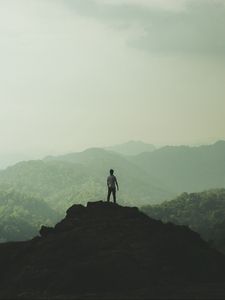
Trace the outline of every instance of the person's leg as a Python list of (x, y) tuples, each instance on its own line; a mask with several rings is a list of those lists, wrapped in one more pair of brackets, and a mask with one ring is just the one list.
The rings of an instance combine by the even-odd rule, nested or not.
[(109, 187), (108, 189), (107, 202), (111, 201), (110, 200), (110, 196), (112, 191)]
[(116, 202), (116, 189), (114, 188), (112, 192), (113, 192), (113, 200), (115, 204)]

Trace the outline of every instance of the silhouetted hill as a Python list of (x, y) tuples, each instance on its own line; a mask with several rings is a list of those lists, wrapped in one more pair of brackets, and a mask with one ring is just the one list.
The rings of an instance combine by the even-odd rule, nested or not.
[(213, 225), (210, 231), (211, 237), (212, 242), (214, 246), (215, 247), (219, 250), (225, 254), (225, 215), (222, 221), (219, 221)]
[(220, 141), (212, 145), (196, 147), (180, 146), (168, 146), (157, 150), (151, 153), (144, 153), (132, 158), (132, 162), (136, 163), (140, 167), (145, 170), (148, 174), (157, 178), (162, 182), (167, 184), (168, 187), (172, 190), (179, 193), (186, 192), (199, 192), (208, 189), (225, 187), (225, 141)]
[(213, 249), (196, 234), (186, 227), (163, 223), (152, 219), (140, 212), (137, 208), (123, 207), (109, 203), (100, 202), (88, 203), (87, 207), (80, 205), (75, 205), (68, 209), (66, 217), (53, 228), (43, 227), (40, 232), (42, 236), (26, 242), (7, 243), (0, 245), (0, 294), (2, 298), (20, 296), (34, 299), (39, 298), (53, 299), (78, 298), (113, 299), (119, 297), (136, 299), (187, 297), (193, 296), (199, 298), (207, 293), (210, 285), (211, 293), (218, 292), (218, 286), (222, 289), (225, 276), (225, 256)]
[(176, 224), (189, 226), (193, 230), (199, 233), (205, 239), (211, 241), (220, 249), (225, 240), (225, 189), (214, 189), (216, 190), (211, 190), (200, 193), (184, 193), (175, 199), (171, 201), (167, 201), (159, 205), (149, 206), (143, 207), (142, 210), (151, 217), (157, 219), (161, 220), (164, 222), (172, 222)]
[(129, 142), (112, 146), (110, 147), (105, 148), (106, 150), (110, 150), (118, 153), (124, 155), (136, 155), (140, 154), (144, 152), (151, 152), (155, 150), (156, 148), (154, 145), (145, 143), (141, 141), (129, 141)]
[(13, 241), (26, 240), (31, 238), (37, 235), (39, 229), (42, 224), (46, 224), (53, 225), (59, 219), (59, 215), (48, 206), (43, 200), (39, 199), (16, 192), (12, 190), (0, 190), (0, 242), (9, 241)]

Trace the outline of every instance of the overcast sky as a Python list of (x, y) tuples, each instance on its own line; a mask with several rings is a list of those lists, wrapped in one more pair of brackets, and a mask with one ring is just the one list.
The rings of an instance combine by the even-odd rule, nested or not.
[(225, 0), (219, 0), (40, 0), (0, 0), (0, 146), (0, 157), (13, 156), (35, 157), (83, 150), (88, 147), (116, 144), (132, 140), (141, 140), (158, 145), (167, 144), (187, 144), (210, 143), (218, 139), (225, 139)]

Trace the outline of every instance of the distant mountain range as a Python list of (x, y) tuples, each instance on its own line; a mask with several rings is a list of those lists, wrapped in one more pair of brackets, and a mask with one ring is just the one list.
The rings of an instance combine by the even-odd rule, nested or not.
[[(115, 173), (118, 179), (120, 187), (118, 194), (118, 202), (123, 205), (145, 206), (151, 204), (159, 204), (166, 200), (174, 199), (179, 194), (186, 192), (190, 193), (195, 192), (199, 192), (210, 189), (221, 188), (225, 188), (225, 141), (220, 141), (212, 145), (196, 147), (178, 146), (167, 146), (150, 152), (146, 152), (136, 155), (127, 155), (116, 153), (115, 151), (98, 148), (89, 149), (79, 153), (74, 153), (53, 157), (48, 157), (42, 160), (36, 160), (17, 163), (17, 164), (0, 171), (0, 191), (4, 192), (12, 189), (16, 193), (22, 194), (25, 198), (30, 197), (35, 199), (39, 199), (48, 205), (49, 209), (57, 212), (61, 216), (69, 206), (75, 203), (85, 203), (87, 200), (92, 201), (99, 199), (105, 200), (107, 191), (106, 180), (110, 168), (115, 169)], [(21, 225), (22, 219), (26, 222), (26, 217), (22, 214)], [(5, 239), (5, 235), (0, 233), (0, 238)], [(11, 215), (7, 209), (5, 215)], [(18, 206), (23, 205), (18, 200)], [(22, 212), (25, 209), (21, 207)], [(7, 227), (7, 221), (4, 226)]]
[[(80, 153), (75, 153), (57, 157), (49, 157), (43, 160), (23, 162), (19, 163), (0, 172), (0, 186), (11, 186), (16, 190), (44, 199), (55, 209), (64, 210), (70, 205), (79, 201), (86, 202), (87, 200), (106, 199), (106, 179), (110, 168), (114, 168), (116, 172), (121, 189), (118, 195), (119, 203), (138, 205), (139, 201), (142, 205), (150, 203), (155, 203), (173, 196), (175, 194), (169, 191), (162, 183), (150, 176), (145, 171), (122, 156), (116, 153), (97, 148), (93, 148)], [(138, 197), (142, 200), (137, 201)]]
[[(136, 155), (145, 152), (151, 152), (155, 150), (156, 148), (154, 145), (142, 142), (143, 141), (129, 141), (129, 142), (112, 146), (103, 148), (103, 149), (108, 150), (124, 155)], [(35, 155), (20, 153), (4, 153), (0, 154), (0, 169), (4, 169), (9, 166), (11, 166), (19, 162), (24, 161), (35, 160), (40, 158), (40, 154), (35, 157)]]
[(169, 189), (177, 193), (188, 192), (199, 192), (208, 189), (225, 187), (225, 141), (220, 141), (212, 145), (195, 147), (181, 146), (167, 146), (150, 153), (143, 153), (132, 158), (132, 162), (147, 172), (151, 176), (153, 176), (165, 184), (166, 184)]
[(106, 150), (110, 150), (123, 155), (137, 155), (146, 152), (152, 152), (157, 149), (156, 148), (154, 145), (145, 143), (141, 141), (129, 141), (129, 142), (105, 148)]
[(32, 155), (26, 154), (28, 155), (24, 154), (18, 153), (20, 154), (14, 153), (16, 154), (8, 153), (1, 153), (0, 156), (0, 170), (3, 169), (8, 168), (6, 167), (11, 166), (21, 161), (27, 160), (31, 160), (32, 159)]
[(121, 188), (118, 194), (118, 199), (120, 203), (139, 206), (156, 203), (171, 199), (183, 192), (198, 192), (213, 188), (221, 188), (225, 187), (225, 141), (221, 141), (212, 145), (196, 147), (178, 146), (167, 146), (152, 152), (147, 152), (132, 156), (119, 154), (112, 151), (96, 148), (89, 149), (82, 152), (53, 157), (48, 157), (42, 160), (23, 162), (17, 164), (4, 170), (0, 171), (0, 187), (5, 185), (10, 186), (21, 192), (27, 193), (46, 200), (53, 208), (65, 209), (70, 205), (79, 201), (95, 200), (100, 198), (105, 199), (106, 195), (106, 179), (109, 168), (114, 168)]

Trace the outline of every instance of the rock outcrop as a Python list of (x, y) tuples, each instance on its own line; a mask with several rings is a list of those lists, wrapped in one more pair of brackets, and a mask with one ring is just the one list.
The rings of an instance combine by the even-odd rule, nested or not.
[(93, 295), (97, 298), (101, 295), (111, 295), (116, 293), (126, 295), (130, 293), (134, 296), (137, 291), (144, 291), (145, 296), (156, 298), (157, 294), (153, 293), (157, 287), (161, 294), (164, 286), (173, 286), (211, 284), (216, 284), (225, 280), (225, 257), (202, 240), (198, 234), (183, 226), (176, 226), (171, 223), (165, 224), (150, 218), (136, 208), (122, 207), (116, 204), (101, 202), (89, 202), (86, 207), (77, 204), (68, 209), (66, 217), (53, 228), (41, 227), (40, 236), (26, 242), (8, 243), (0, 245), (0, 279), (1, 297), (14, 296), (38, 298), (49, 298), (59, 295)]

